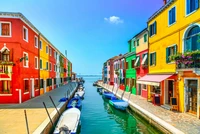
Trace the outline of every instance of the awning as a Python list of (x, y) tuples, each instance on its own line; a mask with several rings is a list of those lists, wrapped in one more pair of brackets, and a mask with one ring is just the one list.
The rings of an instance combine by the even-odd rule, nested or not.
[(147, 55), (146, 53), (142, 61), (142, 65), (144, 65), (144, 64), (147, 59)]
[(137, 79), (137, 83), (142, 84), (151, 85), (158, 86), (161, 84), (159, 83), (166, 79), (172, 76), (173, 74), (169, 75), (146, 75), (138, 80)]
[(11, 80), (11, 78), (6, 74), (0, 74), (0, 81), (5, 80)]
[(138, 56), (134, 65), (135, 66), (136, 66), (139, 60), (139, 58)]

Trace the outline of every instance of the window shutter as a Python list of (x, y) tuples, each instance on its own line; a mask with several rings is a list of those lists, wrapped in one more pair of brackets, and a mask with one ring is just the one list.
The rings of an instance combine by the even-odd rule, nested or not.
[(169, 12), (169, 26), (172, 22), (172, 8)]
[(149, 27), (149, 34), (151, 37), (151, 24)]
[(199, 0), (195, 0), (195, 9), (198, 9), (199, 7)]
[(140, 66), (140, 56), (139, 54), (138, 66)]
[(154, 25), (154, 34), (158, 33), (157, 32), (157, 22), (155, 20)]
[(177, 45), (175, 45), (174, 48), (174, 54), (177, 54)]
[(150, 55), (150, 65), (152, 65), (152, 52)]
[(155, 54), (154, 58), (155, 64), (156, 66), (156, 52), (153, 54)]
[(188, 15), (190, 12), (190, 0), (185, 1), (188, 3), (186, 3), (187, 7), (186, 6), (187, 10), (186, 8), (187, 11), (186, 11)]
[(173, 24), (176, 20), (176, 9), (177, 8), (173, 7), (172, 12), (172, 22)]
[(14, 48), (10, 49), (9, 57), (9, 61), (13, 61), (13, 49)]
[(169, 63), (169, 48), (167, 46), (166, 51), (166, 63)]

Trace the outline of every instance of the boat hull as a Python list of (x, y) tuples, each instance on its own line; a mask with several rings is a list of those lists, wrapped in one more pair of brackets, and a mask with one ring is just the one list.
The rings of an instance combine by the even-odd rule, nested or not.
[(75, 107), (80, 109), (82, 106), (81, 98), (79, 97), (75, 97), (73, 98), (72, 98), (69, 102), (67, 106), (68, 109), (71, 108)]
[(125, 111), (128, 106), (128, 102), (121, 100), (109, 100), (109, 104), (110, 104), (117, 109), (124, 111)]

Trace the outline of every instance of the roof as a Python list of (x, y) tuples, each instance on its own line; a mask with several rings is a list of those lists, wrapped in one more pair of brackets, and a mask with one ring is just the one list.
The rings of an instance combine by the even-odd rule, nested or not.
[(173, 4), (175, 0), (168, 0), (168, 2), (164, 5), (150, 17), (147, 22), (151, 21), (153, 19), (161, 13), (162, 13), (163, 9), (164, 10), (172, 4)]
[(130, 41), (134, 38), (146, 31), (147, 31), (147, 28), (144, 28), (143, 30), (133, 36), (128, 42)]
[(26, 24), (35, 32), (39, 35), (41, 35), (41, 39), (42, 38), (48, 42), (51, 47), (52, 47), (57, 51), (64, 57), (67, 59), (67, 57), (66, 57), (52, 44), (39, 30), (25, 17), (22, 13), (18, 12), (0, 12), (0, 18), (9, 18), (20, 19)]

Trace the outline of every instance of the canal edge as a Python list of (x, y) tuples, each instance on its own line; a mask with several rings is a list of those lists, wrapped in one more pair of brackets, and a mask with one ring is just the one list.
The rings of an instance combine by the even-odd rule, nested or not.
[[(161, 131), (161, 132), (166, 133), (180, 134), (184, 134), (185, 133), (181, 131), (175, 127), (168, 123), (156, 116), (142, 108), (136, 104), (132, 102), (126, 98), (122, 97), (124, 98), (122, 98), (124, 101), (128, 101), (129, 104), (129, 107), (135, 112), (145, 119), (152, 125)], [(98, 83), (97, 85), (109, 91), (114, 93), (114, 91), (112, 91), (112, 89), (105, 87), (102, 85)], [(120, 98), (121, 96), (117, 93), (116, 95)]]
[[(53, 112), (50, 113), (50, 116), (54, 124), (56, 125), (55, 123), (58, 121), (59, 117), (58, 113), (57, 112), (58, 109), (59, 112), (62, 113), (65, 111), (66, 107), (66, 106), (71, 98), (72, 98), (76, 91), (78, 86), (77, 82), (74, 88), (73, 90), (74, 91), (70, 93), (70, 96), (66, 102), (61, 102), (57, 107), (57, 110), (55, 109), (54, 108)], [(37, 128), (33, 133), (34, 134), (43, 134), (50, 133), (52, 131), (52, 127), (53, 127), (49, 118), (48, 116)]]

